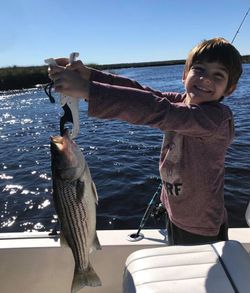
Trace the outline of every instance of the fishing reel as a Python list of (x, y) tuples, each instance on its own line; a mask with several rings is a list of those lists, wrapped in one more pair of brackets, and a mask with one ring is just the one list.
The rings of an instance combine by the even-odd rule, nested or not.
[(156, 222), (160, 222), (162, 218), (166, 216), (166, 210), (162, 203), (161, 202), (159, 203), (154, 205), (154, 206), (151, 212), (150, 217), (154, 219)]

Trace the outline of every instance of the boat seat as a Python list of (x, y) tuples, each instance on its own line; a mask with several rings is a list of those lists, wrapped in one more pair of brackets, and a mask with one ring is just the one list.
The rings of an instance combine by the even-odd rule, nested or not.
[(245, 218), (248, 225), (250, 228), (250, 201), (249, 201), (245, 214)]
[(130, 293), (203, 293), (207, 292), (214, 293), (250, 293), (250, 257), (242, 245), (238, 241), (230, 240), (225, 242), (219, 242), (212, 244), (189, 246), (168, 246), (164, 247), (139, 250), (133, 253), (127, 258), (125, 268), (123, 279), (123, 293)]

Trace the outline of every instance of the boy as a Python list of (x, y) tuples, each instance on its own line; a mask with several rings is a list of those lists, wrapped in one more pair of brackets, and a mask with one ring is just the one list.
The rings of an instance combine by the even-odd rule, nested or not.
[(169, 219), (168, 224), (168, 235), (170, 244), (201, 244), (228, 239), (227, 232), (227, 215), (224, 205), (224, 163), (226, 151), (234, 136), (234, 124), (231, 110), (219, 102), (226, 96), (230, 95), (235, 89), (242, 72), (241, 57), (239, 53), (229, 42), (222, 38), (216, 38), (204, 41), (191, 50), (187, 58), (182, 78), (185, 89), (185, 94), (161, 92), (145, 87), (130, 79), (105, 73), (86, 67), (79, 60), (66, 66), (68, 59), (56, 59), (60, 66), (50, 67), (50, 76), (55, 85), (55, 90), (65, 95), (76, 97), (82, 97), (89, 102), (88, 111), (89, 115), (106, 119), (115, 118), (139, 125), (147, 125), (161, 129), (164, 133), (159, 166), (162, 184), (161, 200), (167, 211)]

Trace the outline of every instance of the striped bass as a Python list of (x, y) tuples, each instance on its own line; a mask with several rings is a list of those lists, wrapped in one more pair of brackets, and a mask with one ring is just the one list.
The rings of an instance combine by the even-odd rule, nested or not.
[(66, 130), (63, 136), (55, 136), (51, 137), (51, 162), (53, 185), (53, 196), (55, 208), (59, 219), (62, 239), (64, 239), (71, 249), (74, 257), (75, 263), (74, 275), (70, 292), (74, 293), (84, 286), (101, 286), (101, 281), (90, 264), (89, 255), (93, 248), (100, 249), (100, 244), (96, 232), (96, 206), (98, 199), (96, 188), (91, 176), (88, 166), (80, 149), (74, 141), (70, 137), (68, 130)]

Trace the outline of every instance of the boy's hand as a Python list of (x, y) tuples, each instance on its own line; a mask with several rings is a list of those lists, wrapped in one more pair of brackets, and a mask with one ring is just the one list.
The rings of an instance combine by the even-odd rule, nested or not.
[(60, 93), (67, 96), (76, 97), (82, 97), (88, 101), (89, 95), (89, 82), (91, 71), (90, 69), (83, 65), (82, 61), (75, 61), (69, 64), (69, 58), (59, 58), (55, 60), (58, 66), (50, 66), (48, 70), (49, 76), (54, 82), (55, 90)]
[(91, 69), (86, 66), (81, 62), (83, 61), (78, 60), (71, 63), (72, 64), (67, 64), (66, 67), (71, 70), (77, 71), (82, 77), (82, 78), (87, 80), (88, 81), (90, 80), (91, 70)]

